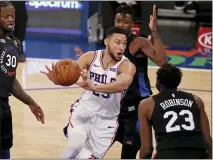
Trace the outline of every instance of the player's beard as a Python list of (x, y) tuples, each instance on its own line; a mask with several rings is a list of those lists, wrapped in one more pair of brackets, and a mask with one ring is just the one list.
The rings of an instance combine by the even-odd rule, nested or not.
[(5, 36), (10, 35), (13, 31), (14, 30), (5, 29), (7, 28), (3, 28), (1, 29), (3, 36)]
[(109, 45), (108, 46), (108, 52), (112, 59), (116, 61), (120, 61), (122, 59), (116, 59), (115, 55), (113, 54)]
[(14, 31), (5, 29), (4, 31), (5, 35), (8, 35), (12, 33)]

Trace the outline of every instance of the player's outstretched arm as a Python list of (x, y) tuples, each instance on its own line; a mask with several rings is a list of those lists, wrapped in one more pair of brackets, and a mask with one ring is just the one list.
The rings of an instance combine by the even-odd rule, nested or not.
[(143, 52), (147, 55), (147, 57), (157, 65), (159, 66), (163, 66), (164, 64), (168, 63), (168, 61), (166, 53), (164, 49), (164, 47), (160, 39), (160, 37), (157, 32), (153, 32), (152, 34), (153, 40), (154, 41), (153, 46), (150, 41), (144, 38), (140, 37), (140, 40), (138, 37), (138, 40), (142, 42), (139, 43), (141, 44), (140, 49)]
[(201, 125), (200, 123), (202, 133), (205, 141), (207, 143), (208, 147), (208, 151), (209, 157), (207, 158), (212, 159), (212, 136), (211, 138), (209, 123), (207, 115), (205, 111), (205, 107), (203, 102), (201, 98), (195, 95), (194, 96), (194, 97), (196, 101), (199, 106), (200, 110), (200, 117)]
[(153, 8), (153, 13), (150, 17), (150, 19), (149, 26), (152, 34), (153, 46), (147, 39), (147, 43), (144, 44), (147, 44), (143, 46), (143, 50), (145, 54), (147, 54), (150, 59), (159, 66), (163, 66), (163, 65), (168, 62), (166, 53), (164, 49), (164, 45), (160, 37), (160, 36), (157, 31), (157, 15), (156, 6), (154, 3)]
[(160, 36), (157, 31), (157, 18), (156, 9), (156, 5), (153, 5), (153, 13), (150, 17), (150, 19), (149, 26), (152, 33), (153, 45), (152, 44), (150, 41), (145, 38), (139, 37), (135, 39), (132, 43), (135, 46), (147, 55), (151, 61), (152, 60), (156, 65), (160, 66), (164, 66), (163, 65), (168, 62), (166, 53), (164, 49), (164, 45), (160, 37)]
[(16, 78), (15, 78), (12, 88), (12, 95), (24, 103), (29, 106), (33, 114), (34, 114), (38, 121), (41, 121), (44, 125), (44, 116), (43, 111), (39, 105), (32, 99), (32, 97), (25, 92), (20, 84)]
[(138, 115), (140, 122), (140, 134), (141, 142), (140, 155), (140, 159), (150, 159), (152, 156), (153, 149), (152, 140), (152, 129), (149, 121), (151, 116), (150, 110), (153, 108), (154, 108), (154, 102), (151, 97), (141, 101), (138, 108)]

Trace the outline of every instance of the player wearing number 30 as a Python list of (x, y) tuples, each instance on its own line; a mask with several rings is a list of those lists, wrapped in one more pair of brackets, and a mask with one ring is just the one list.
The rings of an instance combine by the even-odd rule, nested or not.
[(203, 101), (198, 96), (185, 92), (176, 90), (181, 81), (182, 77), (182, 73), (180, 69), (170, 64), (165, 65), (157, 71), (157, 81), (156, 86), (159, 91), (159, 93), (145, 100), (142, 100), (139, 105), (139, 109), (138, 116), (140, 120), (140, 131), (141, 141), (140, 158), (150, 158), (152, 154), (153, 149), (152, 144), (152, 132), (151, 125), (155, 131), (155, 136), (157, 145), (156, 148), (157, 153), (155, 157), (157, 159), (199, 159), (208, 158), (212, 159), (212, 139), (210, 135), (210, 131), (209, 124), (206, 113), (205, 113)]
[(16, 70), (18, 65), (20, 52), (21, 52), (21, 46), (19, 40), (10, 34), (13, 32), (15, 21), (15, 10), (12, 4), (8, 1), (0, 1), (0, 128), (0, 159), (10, 159), (10, 149), (13, 145), (13, 136), (12, 115), (9, 103), (9, 97), (12, 95), (27, 105), (31, 111), (36, 117), (38, 121), (44, 122), (44, 115), (42, 110), (40, 106), (25, 92), (16, 78)]

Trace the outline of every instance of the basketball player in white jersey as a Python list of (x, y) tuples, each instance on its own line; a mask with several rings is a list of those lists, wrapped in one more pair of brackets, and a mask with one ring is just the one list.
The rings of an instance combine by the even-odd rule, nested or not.
[[(77, 61), (82, 70), (87, 69), (87, 73), (82, 73), (83, 82), (75, 83), (86, 90), (82, 95), (80, 99), (75, 102), (71, 107), (71, 115), (69, 119), (68, 134), (68, 145), (62, 154), (61, 158), (65, 158), (102, 159), (110, 147), (112, 143), (118, 127), (117, 118), (120, 111), (120, 103), (124, 90), (131, 84), (135, 71), (135, 67), (123, 54), (125, 50), (127, 41), (127, 34), (125, 30), (114, 27), (109, 29), (106, 35), (105, 43), (106, 47), (105, 50), (94, 51), (90, 51), (80, 57)], [(51, 71), (46, 65), (46, 67), (49, 72), (45, 73), (49, 79), (55, 83), (54, 79), (51, 75)]]

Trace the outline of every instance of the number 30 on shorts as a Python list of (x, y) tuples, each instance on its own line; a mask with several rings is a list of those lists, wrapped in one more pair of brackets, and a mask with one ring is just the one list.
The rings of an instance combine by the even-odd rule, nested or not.
[[(193, 118), (193, 113), (192, 115), (191, 111), (187, 110), (182, 110), (178, 113), (177, 113), (173, 111), (169, 111), (164, 114), (164, 119), (167, 119), (170, 115), (171, 117), (171, 118), (166, 126), (166, 132), (171, 132), (180, 131), (182, 127), (185, 130), (190, 131), (194, 129), (195, 127), (194, 121)], [(184, 124), (178, 125), (174, 125), (175, 121), (177, 120), (179, 116), (184, 116), (185, 118), (185, 122), (189, 123), (187, 124), (189, 125)]]

